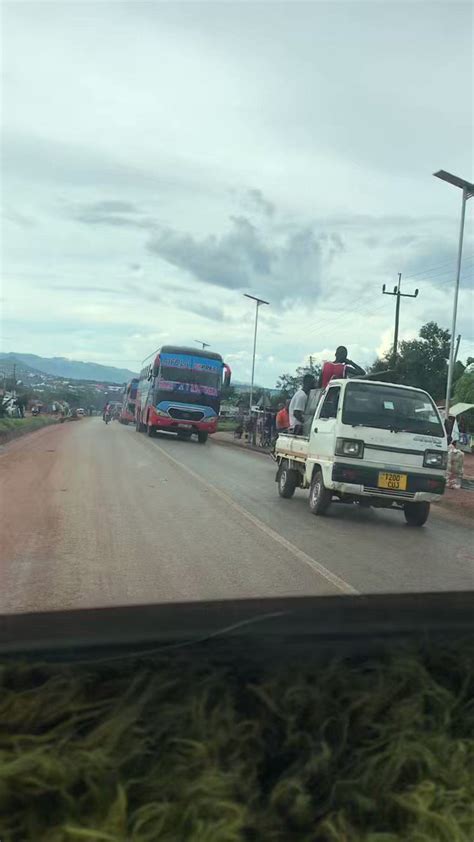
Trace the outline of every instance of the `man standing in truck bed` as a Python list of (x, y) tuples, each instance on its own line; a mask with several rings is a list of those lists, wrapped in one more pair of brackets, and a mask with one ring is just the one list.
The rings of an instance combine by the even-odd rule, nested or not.
[(365, 370), (355, 363), (348, 359), (348, 352), (346, 346), (339, 346), (336, 350), (334, 362), (325, 362), (322, 368), (319, 386), (324, 389), (333, 378), (345, 378), (349, 375), (356, 375), (360, 376), (365, 375)]
[(294, 428), (294, 435), (301, 435), (303, 430), (304, 416), (304, 412), (309, 392), (316, 387), (316, 382), (314, 376), (308, 373), (304, 375), (302, 386), (295, 394), (291, 400), (288, 411), (290, 428)]

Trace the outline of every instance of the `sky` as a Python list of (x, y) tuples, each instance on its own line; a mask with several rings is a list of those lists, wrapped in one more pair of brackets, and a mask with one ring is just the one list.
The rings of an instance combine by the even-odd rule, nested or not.
[[(346, 344), (351, 358), (367, 365), (392, 342), (395, 298), (381, 294), (384, 282), (391, 290), (402, 272), (402, 291), (420, 295), (401, 300), (400, 338), (415, 338), (420, 326), (431, 319), (450, 329), (461, 198), (459, 190), (431, 176), (441, 168), (473, 181), (473, 5), (454, 2), (217, 2), (53, 2), (5, 0), (2, 4), (2, 349), (105, 363), (138, 370), (142, 359), (163, 343), (190, 344), (203, 340), (226, 358), (237, 380), (248, 381), (251, 372), (254, 307), (245, 292), (268, 300), (260, 309), (255, 381), (270, 388), (282, 372), (291, 372), (311, 355), (317, 360), (331, 358), (336, 345)], [(458, 326), (461, 360), (473, 354), (474, 198), (467, 208)]]

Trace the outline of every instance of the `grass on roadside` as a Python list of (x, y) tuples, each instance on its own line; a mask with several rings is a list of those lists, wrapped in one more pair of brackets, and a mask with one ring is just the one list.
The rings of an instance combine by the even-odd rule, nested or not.
[(237, 425), (237, 419), (226, 419), (224, 420), (218, 420), (218, 432), (233, 432)]
[(57, 422), (57, 419), (49, 416), (35, 416), (37, 417), (15, 418), (0, 418), (0, 436), (11, 433), (20, 434), (26, 433)]

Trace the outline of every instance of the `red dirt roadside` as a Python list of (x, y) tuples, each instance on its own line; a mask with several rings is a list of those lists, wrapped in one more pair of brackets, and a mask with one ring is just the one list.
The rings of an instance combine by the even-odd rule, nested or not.
[[(65, 440), (70, 436), (72, 424), (48, 426), (23, 436), (0, 448), (0, 530), (2, 538), (0, 565), (9, 559), (45, 558), (52, 551), (58, 530), (59, 508), (56, 503), (63, 481), (61, 468), (62, 450)], [(5, 570), (2, 579), (2, 588), (8, 593), (9, 585)]]

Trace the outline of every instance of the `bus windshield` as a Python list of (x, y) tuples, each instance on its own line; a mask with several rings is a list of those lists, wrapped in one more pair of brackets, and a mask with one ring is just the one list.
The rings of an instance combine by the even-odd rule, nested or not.
[(444, 430), (432, 400), (428, 394), (405, 388), (397, 388), (389, 385), (358, 382), (346, 386), (342, 416), (342, 422), (352, 426), (363, 426), (402, 432), (416, 433), (440, 437), (444, 437)]
[(222, 374), (221, 370), (211, 369), (213, 370), (198, 370), (194, 368), (176, 368), (162, 365), (160, 371), (160, 385), (162, 385), (162, 381), (166, 381), (178, 383), (182, 383), (195, 384), (214, 388), (217, 394), (221, 384), (222, 378)]

